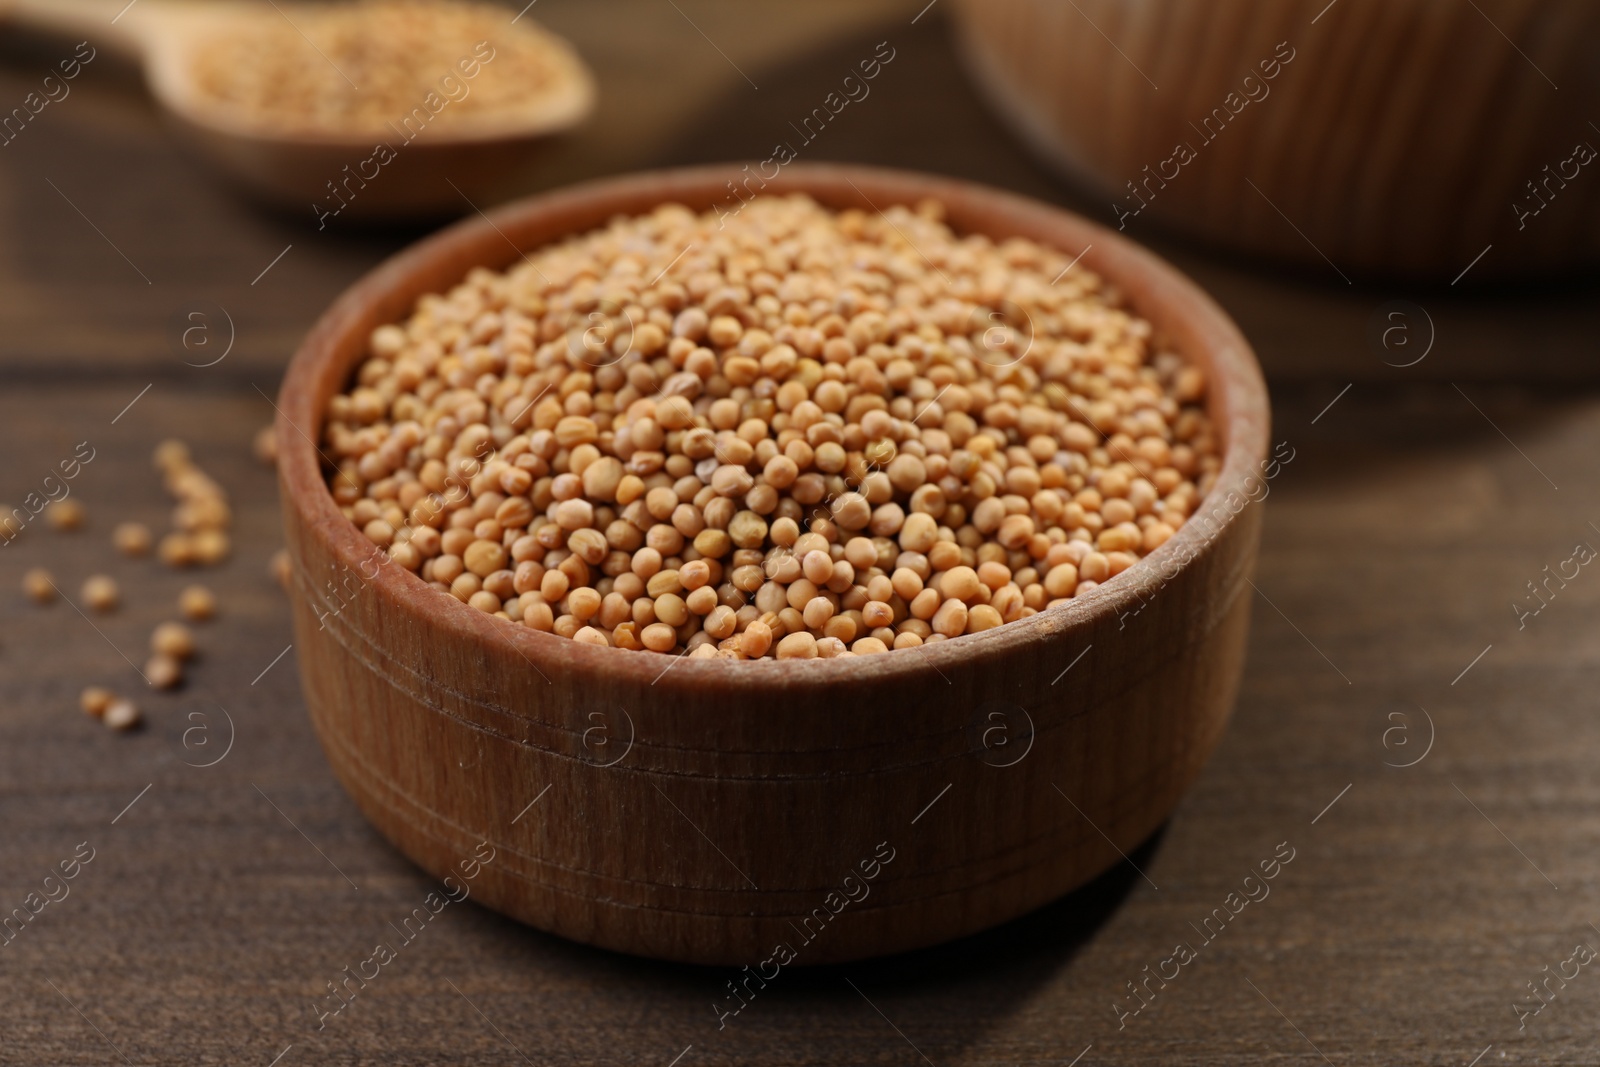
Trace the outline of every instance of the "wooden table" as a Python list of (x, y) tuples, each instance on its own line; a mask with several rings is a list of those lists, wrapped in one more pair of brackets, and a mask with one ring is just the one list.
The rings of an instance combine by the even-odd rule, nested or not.
[[(1600, 721), (1594, 713), (1600, 579), (1582, 570), (1521, 625), (1513, 606), (1581, 541), (1600, 546), (1594, 280), (1523, 294), (1353, 289), (1317, 272), (1285, 275), (1137, 232), (1199, 279), (1242, 323), (1273, 380), (1276, 434), (1296, 455), (1271, 488), (1250, 657), (1234, 725), (1208, 769), (1159, 836), (1093, 885), (1008, 928), (911, 958), (791, 974), (720, 1032), (712, 1006), (731, 974), (642, 962), (567, 944), (472, 907), (451, 908), (322, 1031), (310, 1004), (430, 891), (427, 880), (375, 835), (330, 775), (303, 713), (285, 604), (266, 567), (280, 539), (273, 478), (248, 449), (296, 340), (339, 289), (413, 234), (314, 228), (306, 217), (266, 216), (238, 202), (174, 148), (129, 71), (103, 58), (0, 153), (0, 410), (6, 456), (0, 499), (18, 503), (84, 441), (95, 455), (70, 486), (90, 515), (82, 533), (30, 529), (0, 554), (0, 914), (20, 906), (85, 841), (94, 859), (0, 951), (0, 1061), (36, 1064), (170, 1063), (951, 1064), (1139, 1063), (1592, 1064), (1600, 1060), (1600, 976), (1587, 966), (1521, 1028), (1513, 1006), (1583, 943), (1600, 947)], [(524, 184), (528, 190), (643, 166), (764, 155), (788, 116), (809, 110), (876, 41), (891, 40), (897, 56), (866, 100), (818, 139), (812, 157), (895, 164), (974, 177), (1107, 217), (1110, 210), (1055, 183), (994, 126), (956, 68), (943, 11), (897, 0), (752, 6), (727, 0), (544, 0), (534, 13), (580, 46), (604, 84), (600, 114)], [(108, 554), (110, 527), (129, 518), (163, 529), (168, 507), (148, 455), (168, 435), (185, 438), (230, 490), (236, 512), (234, 557), (203, 577), (223, 600), (187, 689), (142, 697), (148, 729), (117, 737), (75, 710), (83, 684), (139, 689), (130, 664), (189, 576)], [(97, 569), (122, 582), (125, 608), (92, 623), (65, 604), (36, 608), (16, 591), (23, 569), (47, 565), (69, 596)], [(1437, 335), (1427, 359), (1398, 370), (1366, 338), (1375, 311), (1399, 297), (1425, 306)], [(1294, 860), (1208, 944), (1195, 929), (1284, 841)], [(9, 42), (0, 69), (0, 105), (22, 99), (61, 45)], [(224, 361), (200, 369), (175, 339), (197, 310), (220, 346), (230, 317), (236, 342)], [(1136, 1016), (1127, 983), (1145, 981), (1182, 940), (1199, 950)]]

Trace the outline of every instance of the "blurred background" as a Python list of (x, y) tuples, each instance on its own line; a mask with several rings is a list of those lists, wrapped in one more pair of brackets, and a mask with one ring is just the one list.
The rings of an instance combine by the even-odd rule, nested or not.
[[(0, 144), (0, 499), (19, 500), (84, 440), (97, 450), (72, 487), (89, 517), (76, 535), (29, 529), (0, 556), (0, 810), (5, 908), (83, 839), (100, 850), (73, 895), (0, 952), (15, 1062), (379, 1062), (744, 1063), (1445, 1062), (1591, 1063), (1600, 983), (1575, 981), (1534, 1025), (1506, 1009), (1600, 921), (1593, 683), (1600, 583), (1572, 582), (1534, 624), (1518, 618), (1535, 579), (1599, 532), (1594, 457), (1599, 452), (1600, 188), (1600, 9), (1580, 0), (1352, 0), (1210, 4), (1149, 0), (543, 0), (503, 8), (566, 39), (594, 77), (593, 112), (497, 173), (459, 173), (459, 202), (410, 220), (376, 221), (259, 204), (155, 103), (124, 31), (158, 5), (21, 5), (30, 23), (97, 18), (105, 30), (53, 37), (15, 22), (0, 33), (0, 115), (21, 105), (81, 39), (98, 48), (69, 86)], [(317, 1031), (305, 1005), (427, 881), (375, 835), (327, 771), (301, 706), (286, 610), (267, 565), (281, 538), (273, 475), (250, 455), (283, 369), (308, 327), (348, 284), (446, 218), (594, 177), (697, 162), (765, 159), (870, 56), (894, 57), (797, 155), (957, 175), (1062, 205), (1147, 244), (1197, 281), (1235, 318), (1258, 353), (1274, 397), (1274, 436), (1295, 451), (1268, 504), (1249, 666), (1231, 734), (1165, 831), (1135, 857), (1154, 885), (1123, 869), (1012, 927), (918, 957), (804, 974), (725, 1033), (710, 1009), (730, 974), (615, 958), (460, 908), (335, 1030)], [(143, 734), (117, 738), (73, 710), (82, 685), (118, 675), (177, 588), (169, 571), (107, 556), (110, 527), (126, 518), (160, 525), (168, 508), (148, 456), (169, 436), (184, 437), (234, 505), (233, 554), (205, 577), (223, 600), (222, 618), (182, 695), (149, 705)], [(1301, 850), (1273, 896), (1135, 1024), (1119, 1027), (1113, 1003), (1284, 838)], [(60, 605), (43, 615), (15, 591), (22, 569), (44, 564), (67, 586), (109, 568), (124, 587), (125, 612), (96, 626)], [(225, 761), (202, 770), (184, 731), (221, 708), (239, 741)]]
[[(1123, 232), (1153, 247), (1200, 281), (1242, 325), (1272, 378), (1384, 374), (1366, 339), (1369, 314), (1385, 299), (1434, 289), (1458, 328), (1450, 375), (1497, 375), (1514, 351), (1519, 378), (1565, 381), (1584, 374), (1582, 351), (1600, 228), (1600, 194), (1584, 172), (1519, 233), (1513, 203), (1539, 204), (1527, 186), (1572, 156), (1575, 143), (1600, 139), (1583, 115), (1597, 103), (1597, 15), (1581, 1), (1501, 4), (1495, 15), (1530, 38), (1519, 47), (1470, 5), (1340, 0), (1313, 26), (1306, 5), (1228, 5), (1199, 19), (1181, 3), (1047, 5), (1048, 17), (1015, 0), (990, 5), (939, 0), (921, 14), (891, 0), (687, 7), (648, 0), (594, 4), (541, 0), (526, 15), (574, 43), (599, 88), (591, 117), (534, 152), (530, 163), (489, 180), (477, 206), (597, 176), (686, 163), (768, 158), (778, 140), (800, 141), (799, 156), (929, 170), (997, 185), (1064, 205), (1111, 226), (1139, 203), (1127, 185), (1145, 189), (1150, 209), (1123, 220)], [(115, 327), (131, 351), (163, 346), (171, 307), (233, 294), (241, 340), (228, 366), (279, 367), (313, 317), (374, 261), (434, 227), (435, 220), (379, 231), (340, 216), (319, 232), (313, 210), (263, 215), (181, 146), (142, 87), (141, 68), (112, 49), (4, 151), (17, 279), (5, 292), (7, 322), (54, 336), (50, 360), (102, 360), (97, 343), (65, 326)], [(795, 130), (886, 39), (897, 58), (808, 145)], [(18, 104), (60, 57), (61, 40), (8, 32), (5, 85)], [(126, 285), (128, 263), (75, 240), (85, 221), (50, 184), (53, 180), (151, 279), (144, 292)], [(1268, 91), (1208, 144), (1202, 122), (1232, 92), (1248, 101), (1250, 74)], [(1202, 155), (1164, 189), (1144, 184), (1169, 161), (1180, 138)], [(291, 241), (303, 255), (265, 291), (248, 282)], [(1259, 77), (1281, 41), (1296, 55), (1274, 80)], [(1556, 91), (1517, 49), (1534, 50), (1567, 84)], [(1499, 241), (1454, 288), (1450, 284), (1483, 247)], [(199, 264), (238, 261), (242, 280)], [(1437, 376), (1440, 361), (1423, 362), (1413, 373)], [(966, 74), (986, 70), (981, 91)]]

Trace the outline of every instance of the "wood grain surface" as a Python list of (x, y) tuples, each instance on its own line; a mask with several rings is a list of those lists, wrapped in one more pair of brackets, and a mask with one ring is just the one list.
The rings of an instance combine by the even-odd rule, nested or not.
[[(737, 971), (643, 963), (537, 933), (469, 904), (449, 904), (319, 1031), (315, 1000), (438, 889), (374, 832), (328, 770), (301, 702), (286, 602), (265, 568), (282, 535), (272, 475), (248, 454), (290, 350), (336, 293), (410, 234), (316, 229), (310, 218), (264, 216), (240, 204), (172, 147), (131, 78), (98, 61), (0, 153), (0, 500), (17, 503), (84, 440), (97, 450), (71, 487), (90, 515), (77, 535), (30, 528), (0, 556), (0, 907), (9, 914), (85, 841), (95, 858), (0, 951), (0, 1062), (27, 1064), (706, 1064), (1232, 1064), (1594, 1064), (1600, 980), (1586, 967), (1520, 1028), (1516, 1006), (1583, 941), (1600, 948), (1595, 683), (1600, 582), (1583, 567), (1521, 628), (1512, 604), (1600, 535), (1594, 457), (1600, 447), (1593, 278), (1538, 292), (1388, 292), (1224, 262), (1139, 232), (1219, 297), (1261, 353), (1274, 389), (1274, 435), (1296, 449), (1267, 501), (1248, 662), (1235, 719), (1215, 756), (1162, 832), (1095, 884), (997, 932), (908, 958), (784, 974), (720, 1030), (715, 1009)], [(601, 112), (526, 189), (649, 165), (755, 156), (884, 39), (898, 50), (867, 100), (844, 111), (813, 154), (970, 176), (1098, 214), (1029, 163), (960, 79), (940, 5), (894, 3), (542, 2), (537, 15), (575, 41), (602, 78)], [(182, 435), (233, 495), (235, 555), (205, 579), (223, 598), (185, 690), (143, 697), (148, 729), (117, 737), (77, 712), (76, 692), (91, 681), (135, 690), (143, 642), (190, 576), (106, 553), (111, 526), (132, 517), (162, 528), (169, 507), (148, 458), (156, 441)], [(37, 609), (16, 592), (22, 570), (45, 564), (70, 596), (94, 569), (120, 579), (127, 606), (92, 626), (65, 604)], [(1372, 316), (1392, 300), (1411, 299), (1431, 317), (1437, 341), (1422, 360), (1368, 342)], [(198, 300), (232, 316), (237, 344), (212, 368), (173, 339)], [(68, 46), (5, 41), (0, 103), (21, 99)], [(1229, 913), (1228, 897), (1285, 842), (1295, 851), (1261, 900)], [(1180, 940), (1198, 951), (1137, 1015), (1127, 985), (1163, 968)], [(1195, 928), (1220, 907), (1229, 921), (1209, 944)]]

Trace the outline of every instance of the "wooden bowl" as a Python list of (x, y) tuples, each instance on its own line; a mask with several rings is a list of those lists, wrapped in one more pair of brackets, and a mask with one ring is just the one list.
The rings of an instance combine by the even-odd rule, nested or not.
[[(1549, 180), (1581, 143), (1600, 147), (1594, 103), (1600, 96), (1600, 7), (1589, 0), (1502, 0), (1478, 4), (1415, 0), (1308, 0), (1302, 3), (1166, 0), (958, 0), (957, 40), (973, 76), (1006, 122), (1051, 163), (1108, 200), (1130, 233), (1154, 221), (1233, 248), (1359, 277), (1404, 275), (1444, 284), (1472, 265), (1471, 281), (1522, 273), (1549, 273), (1600, 258), (1600, 181), (1575, 162)], [(1187, 163), (1175, 158), (1179, 145), (1195, 153)]]
[(465, 606), (383, 559), (330, 498), (317, 448), (326, 400), (346, 385), (373, 327), (405, 318), (420, 294), (446, 290), (475, 266), (505, 267), (527, 249), (672, 200), (702, 209), (725, 200), (732, 166), (648, 173), (537, 196), (451, 228), (392, 258), (343, 295), (306, 338), (283, 383), (277, 427), (298, 657), (312, 719), (336, 773), (377, 828), (423, 868), (443, 878), (493, 850), (469, 886), (474, 899), (541, 929), (611, 949), (682, 962), (758, 965), (786, 942), (800, 965), (857, 959), (929, 945), (989, 927), (1047, 903), (1120, 861), (1163, 822), (1214, 746), (1228, 719), (1242, 665), (1261, 508), (1244, 500), (1260, 492), (1269, 425), (1265, 388), (1247, 342), (1211, 299), (1160, 260), (1111, 232), (1044, 204), (963, 182), (864, 167), (789, 165), (768, 192), (805, 192), (829, 206), (870, 208), (939, 197), (957, 230), (1048, 241), (1113, 282), (1174, 346), (1210, 372), (1209, 408), (1227, 448), (1221, 478), (1192, 520), (1150, 558), (1066, 607), (950, 642), (858, 659), (729, 663), (594, 647), (511, 624)]

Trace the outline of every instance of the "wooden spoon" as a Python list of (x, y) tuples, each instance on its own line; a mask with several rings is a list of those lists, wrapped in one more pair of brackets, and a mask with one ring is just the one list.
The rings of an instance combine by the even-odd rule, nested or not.
[[(196, 62), (204, 49), (258, 37), (272, 19), (300, 28), (333, 5), (315, 3), (151, 0), (0, 0), (0, 11), (21, 24), (87, 41), (91, 47), (124, 53), (140, 63), (152, 95), (194, 148), (244, 189), (270, 202), (312, 214), (321, 229), (334, 217), (376, 219), (460, 213), (471, 209), (470, 192), (484, 189), (536, 156), (552, 135), (577, 125), (593, 110), (594, 78), (569, 44), (522, 18), (510, 16), (491, 40), (538, 47), (548, 76), (545, 85), (508, 107), (480, 108), (469, 116), (436, 111), (444, 121), (403, 124), (414, 105), (420, 105), (431, 86), (422, 83), (381, 127), (340, 129), (307, 121), (302, 128), (284, 122), (281, 112), (265, 122), (262, 115), (218, 98), (200, 83)], [(481, 73), (510, 78), (522, 72), (490, 64)], [(442, 70), (433, 75), (417, 71), (419, 82), (457, 71)], [(374, 21), (373, 33), (383, 33), (383, 23)]]

